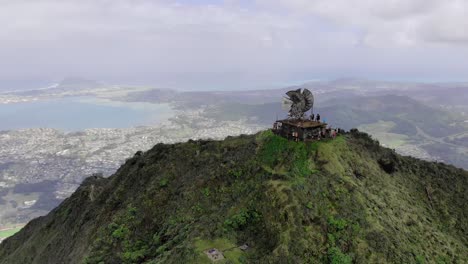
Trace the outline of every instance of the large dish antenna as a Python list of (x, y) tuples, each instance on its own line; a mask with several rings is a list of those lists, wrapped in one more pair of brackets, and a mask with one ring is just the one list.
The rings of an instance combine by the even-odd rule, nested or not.
[(307, 89), (299, 89), (295, 90), (291, 90), (286, 93), (287, 97), (284, 98), (282, 103), (283, 109), (288, 110), (290, 118), (301, 119), (305, 117), (306, 112), (313, 108), (314, 100), (313, 94)]

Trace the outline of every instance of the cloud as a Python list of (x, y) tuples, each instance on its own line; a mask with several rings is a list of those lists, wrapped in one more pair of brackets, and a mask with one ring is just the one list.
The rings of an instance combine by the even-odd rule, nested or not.
[[(217, 1), (211, 0), (154, 0), (0, 0), (0, 69), (0, 81), (18, 79), (60, 79), (67, 76), (80, 76), (113, 82), (167, 84), (178, 87), (184, 81), (186, 87), (217, 80), (216, 84), (252, 85), (257, 82), (268, 82), (347, 75), (372, 75), (387, 76), (407, 73), (429, 75), (459, 72), (467, 65), (459, 61), (468, 56), (465, 46), (468, 26), (465, 17), (468, 4), (458, 0), (373, 0), (258, 0), (254, 1), (236, 0)], [(426, 66), (437, 63), (446, 70)]]
[(468, 43), (468, 2), (463, 0), (356, 0), (352, 1), (342, 0), (281, 0), (275, 3), (293, 12), (318, 16), (329, 20), (338, 25), (354, 27), (363, 32), (363, 43), (373, 46), (390, 45), (417, 45), (423, 43), (449, 43), (453, 44), (460, 43)]
[(112, 58), (117, 58), (130, 64), (140, 64), (155, 67), (159, 70), (172, 71), (179, 69), (183, 64), (187, 68), (195, 68), (201, 71), (214, 69), (210, 64), (218, 64), (218, 69), (227, 70), (224, 66), (239, 69), (247, 65), (260, 66), (260, 61), (247, 54), (267, 55), (273, 49), (278, 53), (291, 47), (283, 37), (296, 27), (294, 20), (278, 18), (271, 14), (260, 12), (254, 12), (233, 6), (217, 5), (196, 5), (169, 3), (164, 1), (92, 0), (56, 1), (52, 0), (26, 1), (19, 1), (3, 1), (0, 11), (0, 23), (5, 26), (0, 30), (0, 52), (17, 62), (33, 59), (32, 63), (42, 63), (48, 60), (66, 64), (65, 58), (78, 64), (87, 60), (93, 61), (94, 67), (118, 67)]
[(60, 77), (70, 75), (79, 75), (96, 78), (120, 78), (126, 75), (128, 79), (139, 79), (166, 74), (177, 78), (177, 73), (221, 73), (232, 72), (232, 74), (275, 76), (278, 72), (296, 70), (305, 64), (304, 53), (312, 53), (334, 42), (335, 37), (344, 39), (345, 32), (324, 33), (321, 39), (313, 39), (320, 30), (305, 26), (300, 18), (253, 8), (247, 8), (243, 5), (235, 2), (215, 4), (197, 4), (142, 0), (131, 1), (127, 0), (43, 0), (33, 1), (18, 0), (1, 2), (0, 23), (5, 26), (0, 30), (0, 54), (4, 59), (0, 64), (5, 70), (0, 74), (18, 76), (36, 74)]

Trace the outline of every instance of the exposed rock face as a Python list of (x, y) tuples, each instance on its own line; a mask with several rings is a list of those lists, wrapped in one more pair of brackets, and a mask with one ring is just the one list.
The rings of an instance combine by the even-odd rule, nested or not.
[[(468, 173), (455, 167), (400, 156), (380, 146), (365, 134), (354, 131), (331, 141), (308, 143), (291, 142), (266, 132), (250, 136), (231, 137), (223, 141), (193, 141), (171, 145), (159, 144), (145, 153), (140, 152), (130, 159), (110, 178), (93, 177), (86, 179), (77, 191), (49, 214), (31, 221), (24, 229), (0, 245), (0, 263), (211, 263), (205, 251), (216, 248), (226, 261), (233, 263), (309, 263), (413, 263), (420, 262), (461, 263), (468, 258)], [(250, 245), (245, 251), (239, 248), (244, 244)]]

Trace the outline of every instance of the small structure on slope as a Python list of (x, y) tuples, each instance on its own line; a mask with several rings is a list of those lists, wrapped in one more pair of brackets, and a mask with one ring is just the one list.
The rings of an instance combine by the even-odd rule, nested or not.
[[(314, 98), (312, 93), (307, 89), (299, 89), (286, 92), (287, 97), (283, 98), (283, 108), (288, 111), (288, 118), (276, 121), (273, 125), (273, 131), (274, 133), (290, 140), (299, 141), (310, 141), (319, 140), (325, 138), (334, 138), (337, 134), (337, 130), (329, 127), (327, 123), (322, 122), (319, 114), (315, 115), (313, 111)], [(307, 113), (310, 109), (312, 113), (307, 118)]]
[(214, 261), (218, 261), (224, 259), (224, 255), (217, 249), (216, 248), (212, 248), (210, 249), (204, 251), (204, 252), (208, 257), (210, 260)]
[(244, 244), (240, 246), (239, 245), (239, 249), (242, 249), (240, 250), (245, 251), (249, 249), (249, 245), (245, 243), (246, 244)]

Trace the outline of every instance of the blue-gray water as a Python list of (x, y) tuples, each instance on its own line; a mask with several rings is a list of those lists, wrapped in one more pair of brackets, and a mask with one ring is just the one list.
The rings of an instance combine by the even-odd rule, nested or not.
[(160, 122), (172, 116), (173, 112), (169, 106), (164, 104), (134, 103), (125, 103), (101, 101), (90, 98), (78, 98), (74, 97), (54, 100), (7, 104), (0, 104), (0, 131), (5, 130), (12, 130), (30, 128), (53, 128), (65, 131), (77, 131), (89, 128), (124, 128), (145, 125), (152, 125)]

